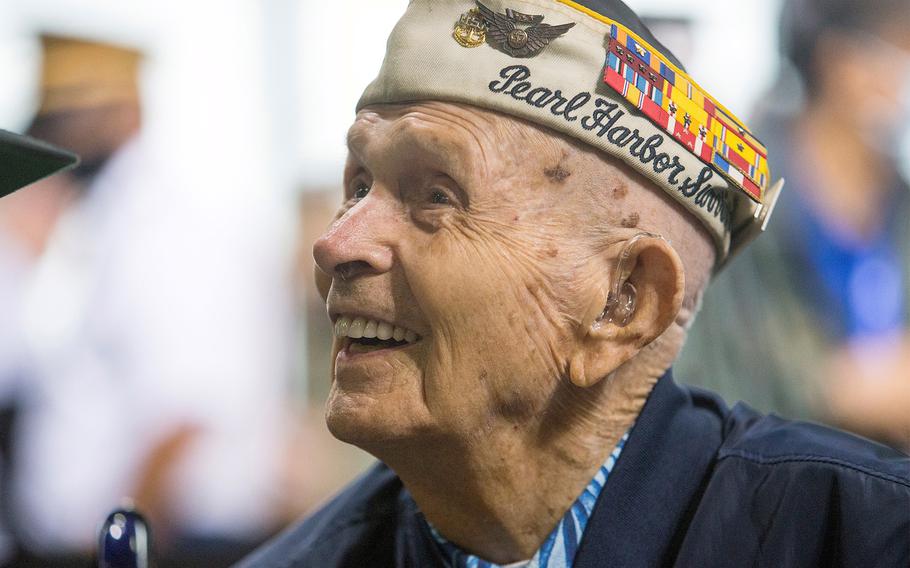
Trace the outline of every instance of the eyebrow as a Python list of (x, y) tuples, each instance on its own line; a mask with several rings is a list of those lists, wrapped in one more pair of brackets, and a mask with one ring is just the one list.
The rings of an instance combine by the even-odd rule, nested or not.
[[(474, 169), (473, 164), (475, 160), (467, 156), (465, 152), (455, 151), (460, 148), (461, 144), (456, 143), (441, 144), (432, 141), (425, 136), (421, 136), (408, 132), (403, 137), (399, 137), (397, 143), (407, 146), (411, 151), (431, 158), (445, 165), (451, 170), (459, 170), (467, 173)], [(345, 139), (345, 144), (348, 151), (358, 162), (365, 163), (364, 156), (362, 150), (365, 144), (363, 139), (367, 133), (356, 122), (348, 129)]]
[(360, 144), (357, 139), (360, 136), (357, 132), (358, 130), (356, 122), (348, 130), (345, 136), (345, 144), (347, 151), (360, 161), (362, 162), (362, 156), (359, 150)]

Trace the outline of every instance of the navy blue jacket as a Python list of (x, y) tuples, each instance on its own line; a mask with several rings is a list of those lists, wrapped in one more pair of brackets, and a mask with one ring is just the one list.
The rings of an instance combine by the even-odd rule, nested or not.
[[(730, 411), (719, 398), (708, 392), (678, 386), (668, 372), (655, 386), (592, 513), (575, 561), (575, 568), (676, 566), (683, 567), (910, 567), (910, 458), (869, 441), (815, 425), (762, 416), (740, 403)], [(414, 503), (393, 471), (379, 464), (312, 516), (283, 533), (238, 565), (243, 568), (446, 567)]]

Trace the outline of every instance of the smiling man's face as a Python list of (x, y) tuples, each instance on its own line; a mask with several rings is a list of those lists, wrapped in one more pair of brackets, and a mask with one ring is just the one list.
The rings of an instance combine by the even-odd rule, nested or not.
[(360, 112), (348, 135), (350, 151), (345, 173), (345, 201), (334, 222), (313, 249), (321, 273), (318, 277), (335, 330), (333, 381), (327, 412), (329, 427), (338, 438), (366, 447), (415, 437), (479, 439), (500, 425), (518, 423), (542, 412), (565, 374), (568, 354), (575, 347), (580, 324), (602, 301), (603, 266), (582, 239), (584, 219), (571, 146), (548, 137), (538, 130), (492, 113), (460, 105), (429, 103), (369, 108)]

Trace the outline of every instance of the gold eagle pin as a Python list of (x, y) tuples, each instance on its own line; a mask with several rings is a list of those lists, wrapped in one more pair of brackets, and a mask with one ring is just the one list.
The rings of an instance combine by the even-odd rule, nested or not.
[(495, 12), (477, 0), (477, 7), (463, 14), (456, 25), (453, 36), (459, 44), (465, 47), (476, 47), (485, 42), (497, 49), (513, 57), (523, 58), (536, 56), (553, 40), (565, 34), (575, 23), (556, 25), (543, 24), (544, 16), (524, 14), (507, 8), (505, 15)]

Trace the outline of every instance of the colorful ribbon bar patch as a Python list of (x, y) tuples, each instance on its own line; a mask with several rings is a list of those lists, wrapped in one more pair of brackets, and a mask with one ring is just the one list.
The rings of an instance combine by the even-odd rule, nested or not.
[(769, 179), (769, 171), (766, 148), (736, 119), (666, 59), (620, 26), (613, 23), (604, 72), (604, 82), (619, 93), (656, 124), (667, 132), (701, 160), (744, 191), (755, 201), (762, 202)]

